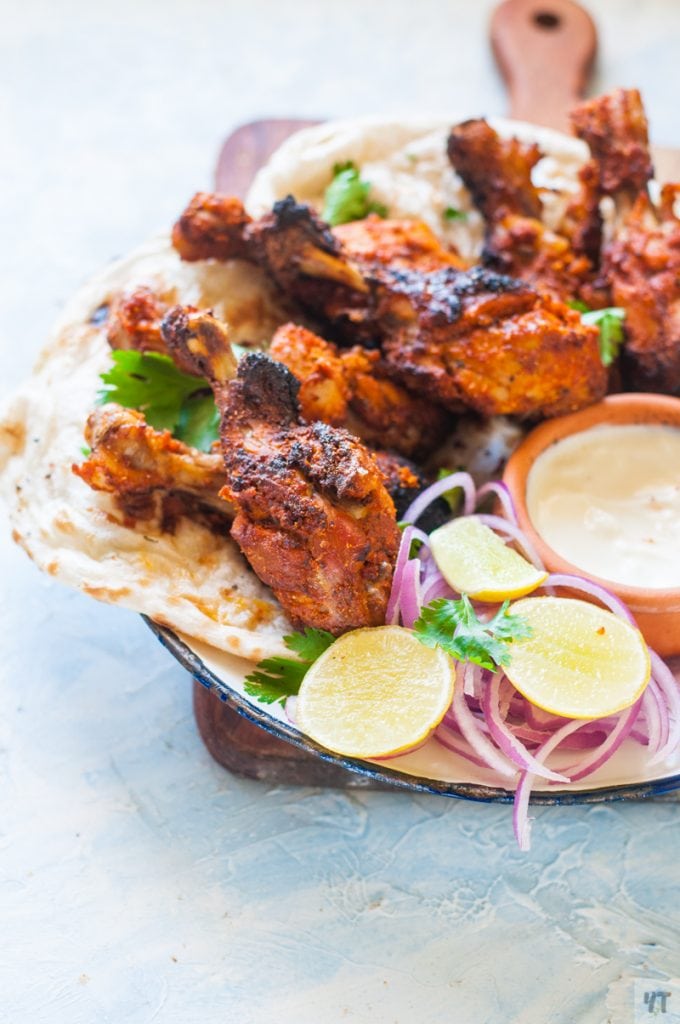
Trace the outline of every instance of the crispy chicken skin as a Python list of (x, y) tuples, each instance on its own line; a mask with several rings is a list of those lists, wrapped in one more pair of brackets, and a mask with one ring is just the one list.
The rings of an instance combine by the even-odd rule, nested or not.
[(271, 357), (287, 366), (301, 384), (298, 396), (302, 415), (306, 421), (320, 420), (331, 425), (344, 427), (372, 446), (390, 449), (412, 458), (424, 458), (441, 441), (451, 423), (450, 417), (436, 404), (414, 396), (399, 385), (387, 378), (385, 365), (378, 351), (370, 351), (357, 346), (344, 351), (305, 328), (290, 323), (279, 328), (273, 338), (269, 351)]
[[(563, 304), (517, 280), (479, 267), (465, 272), (454, 265), (458, 260), (432, 244), (424, 246), (422, 225), (416, 225), (416, 265), (410, 268), (405, 248), (406, 223), (402, 222), (396, 234), (393, 222), (373, 219), (343, 234), (359, 253), (357, 257), (315, 215), (290, 197), (276, 204), (270, 214), (246, 228), (253, 245), (253, 257), (261, 261), (280, 287), (288, 290), (303, 307), (324, 321), (331, 335), (348, 336), (365, 344), (381, 344), (390, 376), (413, 392), (457, 412), (466, 405), (486, 415), (499, 413), (535, 417), (569, 412), (600, 399), (606, 390), (606, 375), (599, 357), (597, 329), (584, 327), (579, 316)], [(396, 252), (394, 265), (380, 261), (375, 254)]]
[(148, 286), (140, 286), (132, 291), (119, 293), (113, 297), (109, 311), (107, 326), (107, 339), (112, 349), (117, 349), (164, 353), (165, 346), (160, 334), (160, 323), (169, 306)]
[(615, 195), (625, 193), (632, 201), (653, 176), (653, 168), (649, 148), (647, 122), (640, 94), (636, 89), (618, 89), (581, 104), (571, 111), (570, 118), (574, 131), (589, 147), (594, 166), (597, 170), (600, 195)]
[[(169, 354), (161, 333), (161, 322), (171, 305), (147, 286), (141, 286), (131, 291), (117, 293), (112, 299), (109, 311), (107, 326), (107, 340), (113, 350), (133, 350), (145, 353)], [(183, 362), (180, 354), (173, 358), (181, 371), (191, 374), (191, 367)]]
[(515, 138), (502, 139), (484, 119), (466, 121), (453, 127), (448, 138), (447, 149), (450, 161), (468, 189), (487, 224), (483, 261), (487, 266), (530, 282), (558, 298), (568, 300), (578, 296), (593, 275), (594, 261), (599, 251), (601, 224), (598, 205), (599, 197), (588, 174), (582, 178), (580, 193), (574, 198), (559, 231), (550, 230), (542, 222), (542, 205), (539, 192), (532, 182), (531, 171), (541, 155), (537, 145), (525, 145)]
[(600, 195), (608, 195), (614, 200), (616, 215), (613, 237), (604, 248), (600, 277), (610, 293), (610, 303), (626, 310), (622, 364), (625, 385), (638, 389), (673, 393), (680, 390), (680, 223), (674, 211), (679, 186), (668, 185), (663, 188), (658, 208), (651, 200), (647, 187), (654, 172), (648, 142), (647, 122), (638, 90), (619, 89), (581, 105), (572, 112), (572, 121), (578, 134), (590, 147)]
[(323, 423), (301, 423), (297, 381), (287, 368), (261, 353), (247, 355), (235, 369), (223, 347), (228, 344), (228, 331), (209, 315), (175, 307), (166, 316), (161, 330), (170, 350), (182, 349), (187, 359), (195, 359), (196, 370), (210, 378), (221, 415), (221, 441), (227, 481), (222, 493), (237, 509), (231, 533), (259, 577), (270, 586), (295, 625), (325, 628), (337, 635), (348, 629), (383, 623), (400, 536), (393, 504), (373, 458), (355, 437)]
[(173, 228), (172, 237), (173, 244), (183, 260), (192, 261), (214, 258), (220, 260), (235, 258), (249, 258), (245, 238), (245, 230), (251, 221), (240, 200), (220, 194), (199, 192), (193, 198)]
[(415, 269), (425, 272), (433, 271), (448, 266), (465, 269), (467, 265), (455, 252), (445, 249), (429, 227), (422, 222), (410, 220), (382, 219), (374, 213), (366, 218), (339, 225), (332, 229), (334, 237), (339, 240), (345, 253), (357, 263), (373, 267), (382, 265), (397, 269)]
[(655, 208), (646, 192), (641, 192), (618, 229), (615, 237), (605, 251), (603, 272), (610, 284), (612, 303), (626, 310), (624, 329), (626, 339), (623, 354), (624, 377), (628, 385), (640, 390), (674, 393), (680, 391), (680, 222), (672, 209), (680, 186), (668, 185), (663, 187), (660, 208)]
[(384, 341), (383, 349), (387, 362), (397, 370), (405, 384), (451, 409), (466, 406), (484, 415), (510, 414), (524, 418), (559, 415), (582, 408), (604, 396), (608, 377), (600, 359), (597, 328), (584, 327), (579, 314), (547, 295), (542, 296), (523, 283), (478, 267), (462, 275), (443, 271), (424, 280), (404, 280), (398, 283), (408, 301), (397, 309), (402, 321)]
[[(175, 516), (184, 512), (220, 518), (219, 526), (223, 529), (225, 517), (233, 515), (231, 507), (218, 496), (225, 479), (221, 455), (200, 452), (173, 438), (168, 430), (157, 430), (147, 424), (142, 413), (110, 403), (97, 407), (88, 418), (84, 435), (92, 451), (82, 464), (73, 466), (73, 472), (93, 489), (113, 494), (127, 514), (134, 519), (150, 518), (158, 513), (157, 496), (162, 496), (164, 525), (168, 527), (168, 516)], [(171, 494), (174, 501), (166, 501)]]

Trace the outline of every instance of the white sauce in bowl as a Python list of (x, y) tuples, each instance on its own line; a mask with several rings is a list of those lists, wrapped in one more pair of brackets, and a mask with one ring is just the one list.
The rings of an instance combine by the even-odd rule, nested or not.
[(563, 439), (541, 453), (530, 470), (527, 482), (527, 509), (534, 528), (556, 553), (587, 573), (621, 584), (659, 589), (680, 587), (680, 428), (633, 424), (595, 427)]

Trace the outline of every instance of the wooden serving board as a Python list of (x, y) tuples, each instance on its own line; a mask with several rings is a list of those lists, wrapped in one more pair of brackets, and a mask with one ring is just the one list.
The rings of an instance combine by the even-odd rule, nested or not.
[[(567, 112), (583, 95), (597, 50), (596, 28), (588, 13), (572, 0), (506, 0), (496, 8), (490, 24), (490, 43), (508, 88), (511, 117), (568, 131)], [(347, 770), (326, 763), (280, 740), (240, 716), (232, 707), (216, 699), (203, 685), (194, 681), (194, 711), (200, 735), (214, 759), (232, 772), (274, 784), (374, 788), (378, 785)], [(295, 131), (320, 122), (291, 118), (258, 120), (239, 127), (225, 141), (219, 155), (215, 178), (216, 190), (244, 198), (257, 171), (285, 139)], [(654, 149), (654, 156), (660, 180), (680, 180), (680, 150)]]

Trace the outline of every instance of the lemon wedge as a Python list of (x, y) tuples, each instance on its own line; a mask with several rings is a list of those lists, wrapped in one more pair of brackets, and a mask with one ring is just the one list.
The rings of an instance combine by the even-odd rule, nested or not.
[(397, 625), (355, 630), (343, 635), (324, 652), (308, 671), (301, 685), (296, 707), (296, 720), (301, 730), (319, 743), (335, 752), (361, 758), (379, 758), (396, 754), (422, 743), (441, 720), (452, 701), (455, 673), (453, 662), (441, 649), (430, 649), (421, 644), (410, 631)]
[(478, 600), (491, 602), (511, 598), (521, 597), (535, 589), (547, 578), (547, 573), (537, 569), (523, 557), (503, 542), (501, 538), (488, 527), (471, 517), (460, 517), (435, 530), (430, 536), (432, 554), (439, 569), (448, 584), (455, 590)]
[(538, 707), (553, 714), (576, 719), (594, 719), (614, 714), (633, 704), (642, 693), (650, 678), (650, 660), (647, 646), (640, 632), (628, 623), (596, 605), (576, 599), (545, 596), (526, 598), (511, 604), (510, 613), (522, 616), (532, 628), (532, 637), (511, 643), (511, 661), (504, 671), (519, 692)]

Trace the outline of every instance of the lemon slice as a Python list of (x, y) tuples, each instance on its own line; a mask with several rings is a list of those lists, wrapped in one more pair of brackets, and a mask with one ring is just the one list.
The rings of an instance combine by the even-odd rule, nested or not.
[(582, 600), (557, 597), (531, 597), (513, 603), (509, 612), (523, 617), (533, 629), (532, 637), (511, 643), (511, 661), (505, 670), (512, 683), (529, 701), (545, 711), (568, 718), (587, 719), (606, 717), (632, 705), (642, 693), (650, 678), (650, 660), (647, 645), (639, 631), (610, 612)]
[(430, 536), (431, 548), (436, 564), (447, 582), (455, 590), (482, 601), (494, 601), (523, 596), (535, 589), (547, 578), (547, 573), (539, 570), (519, 554), (504, 543), (501, 538), (488, 527), (471, 517), (460, 517), (435, 530)]
[(296, 720), (302, 731), (324, 746), (338, 753), (363, 758), (380, 758), (404, 751), (422, 742), (441, 720), (452, 701), (455, 672), (453, 661), (440, 649), (430, 649), (421, 644), (410, 631), (397, 625), (355, 630), (342, 636), (325, 651), (308, 671), (301, 685), (296, 707)]

